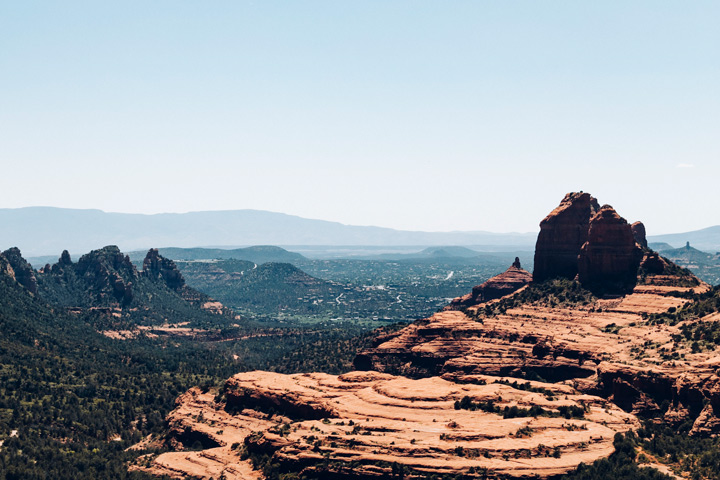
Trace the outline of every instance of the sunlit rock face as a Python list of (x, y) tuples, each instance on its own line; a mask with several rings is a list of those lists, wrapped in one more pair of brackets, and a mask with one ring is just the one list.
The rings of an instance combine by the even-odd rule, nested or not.
[[(226, 382), (223, 397), (194, 388), (179, 398), (176, 409), (167, 417), (170, 428), (164, 445), (176, 451), (161, 454), (148, 464), (132, 467), (160, 476), (204, 478), (253, 479), (266, 478), (239, 454), (241, 450), (255, 456), (269, 455), (282, 471), (301, 472), (311, 477), (352, 479), (423, 478), (427, 475), (449, 475), (472, 479), (495, 478), (551, 478), (612, 453), (614, 434), (639, 427), (637, 418), (600, 397), (582, 394), (568, 385), (527, 382), (521, 388), (510, 380), (485, 376), (464, 376), (453, 379), (440, 378), (410, 379), (377, 372), (352, 372), (338, 376), (316, 373), (286, 375), (270, 372), (248, 372), (235, 375)], [(203, 447), (198, 451), (186, 450), (192, 444)]]

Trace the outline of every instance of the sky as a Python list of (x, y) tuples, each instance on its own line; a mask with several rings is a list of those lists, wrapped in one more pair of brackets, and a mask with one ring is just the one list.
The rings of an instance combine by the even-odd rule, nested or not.
[(567, 192), (583, 190), (614, 206), (628, 221), (643, 220), (650, 235), (695, 230), (720, 223), (720, 2), (713, 1), (391, 1), (122, 1), (0, 1), (0, 208), (52, 206), (134, 213), (186, 212), (204, 210), (261, 209), (351, 224), (431, 231), (470, 230), (531, 232)]

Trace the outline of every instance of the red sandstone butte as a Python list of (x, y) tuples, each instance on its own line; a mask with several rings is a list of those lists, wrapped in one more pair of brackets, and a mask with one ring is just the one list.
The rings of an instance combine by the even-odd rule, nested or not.
[(541, 229), (537, 238), (534, 262), (533, 280), (542, 281), (550, 278), (559, 277), (573, 278), (578, 272), (578, 256), (582, 247), (587, 240), (590, 218), (599, 208), (597, 200), (588, 193), (574, 192), (566, 195), (558, 207), (545, 217), (540, 224)]
[(579, 279), (583, 286), (614, 292), (631, 291), (637, 281), (637, 272), (643, 255), (641, 249), (636, 243), (632, 228), (611, 206), (605, 205), (590, 219), (588, 238), (581, 250), (578, 261)]

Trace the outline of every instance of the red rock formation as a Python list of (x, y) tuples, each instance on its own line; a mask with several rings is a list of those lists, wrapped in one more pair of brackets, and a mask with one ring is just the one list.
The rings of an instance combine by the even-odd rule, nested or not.
[(631, 292), (637, 281), (637, 274), (642, 256), (642, 251), (636, 244), (632, 228), (610, 205), (604, 205), (592, 218), (590, 222), (587, 241), (582, 247), (578, 261), (579, 277), (580, 281), (586, 288), (599, 289), (604, 292)]
[[(519, 386), (503, 378), (467, 375), (454, 381), (438, 377), (416, 380), (374, 372), (352, 372), (339, 376), (316, 373), (288, 375), (258, 371), (236, 374), (225, 383), (225, 403), (211, 391), (206, 394), (194, 388), (178, 399), (178, 406), (168, 417), (170, 428), (168, 446), (180, 451), (165, 453), (132, 469), (176, 477), (245, 479), (254, 478), (248, 464), (238, 453), (240, 447), (250, 454), (270, 455), (282, 471), (301, 472), (311, 477), (356, 479), (421, 478), (436, 476), (471, 479), (498, 478), (553, 478), (574, 469), (581, 462), (590, 463), (611, 453), (614, 434), (639, 427), (636, 418), (599, 397), (582, 395), (570, 386), (528, 382)], [(528, 409), (541, 408), (544, 414), (503, 415), (505, 408)], [(466, 404), (492, 402), (497, 411), (462, 408), (463, 400)], [(182, 447), (202, 443), (204, 451), (187, 451)], [(559, 412), (572, 407), (582, 413), (573, 417)]]
[(515, 263), (504, 272), (491, 278), (482, 284), (474, 287), (471, 293), (461, 297), (455, 298), (446, 309), (460, 309), (475, 305), (505, 296), (518, 290), (532, 281), (532, 275), (521, 267), (519, 259), (516, 256)]
[(657, 252), (649, 251), (644, 254), (643, 260), (641, 261), (640, 268), (642, 272), (649, 274), (655, 275), (659, 275), (663, 273), (668, 264)]
[(648, 245), (646, 237), (646, 231), (645, 227), (643, 223), (638, 220), (631, 225), (633, 235), (636, 242), (644, 249), (648, 248)]
[(541, 231), (538, 236), (535, 253), (533, 279), (538, 282), (557, 277), (574, 278), (578, 271), (578, 256), (582, 247), (587, 240), (590, 218), (599, 208), (597, 200), (588, 193), (574, 192), (566, 195), (559, 206), (552, 211), (540, 224)]

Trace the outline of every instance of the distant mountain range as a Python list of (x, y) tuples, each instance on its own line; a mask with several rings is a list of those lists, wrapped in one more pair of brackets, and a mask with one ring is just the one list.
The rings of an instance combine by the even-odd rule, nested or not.
[(679, 248), (685, 246), (688, 241), (693, 248), (714, 253), (720, 251), (720, 225), (718, 225), (691, 232), (670, 234), (649, 236), (648, 239), (649, 242), (663, 242), (669, 244), (675, 248)]
[[(442, 246), (451, 245), (479, 247), (485, 251), (534, 249), (537, 233), (496, 233), (481, 231), (428, 232), (397, 230), (383, 227), (345, 225), (337, 222), (310, 219), (279, 213), (255, 210), (209, 211), (178, 214), (158, 214), (152, 215), (103, 212), (99, 210), (87, 210), (46, 207), (28, 207), (15, 209), (0, 209), (0, 248), (19, 247), (24, 256), (58, 255), (65, 248), (72, 253), (82, 253), (108, 245), (117, 245), (124, 251), (143, 250), (155, 247), (217, 247), (228, 248), (253, 245), (338, 246)], [(650, 242), (666, 242), (675, 247), (683, 246), (688, 240), (695, 248), (710, 251), (720, 250), (720, 225), (697, 231), (666, 235), (648, 236)]]
[(73, 253), (82, 253), (108, 245), (118, 245), (123, 251), (144, 250), (155, 247), (235, 247), (257, 245), (366, 245), (370, 246), (393, 245), (431, 246), (436, 245), (497, 245), (533, 247), (536, 233), (444, 232), (405, 231), (371, 226), (352, 226), (330, 221), (307, 219), (286, 214), (254, 210), (212, 211), (154, 215), (109, 213), (98, 210), (85, 210), (48, 207), (28, 207), (16, 209), (0, 209), (0, 248), (19, 247), (25, 256), (58, 255), (64, 248)]

